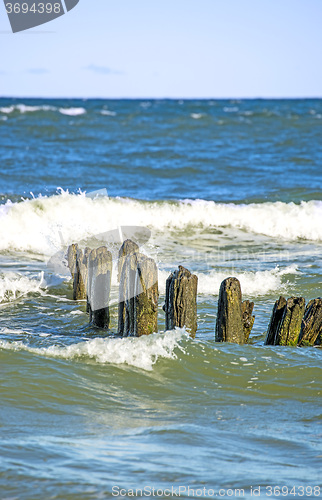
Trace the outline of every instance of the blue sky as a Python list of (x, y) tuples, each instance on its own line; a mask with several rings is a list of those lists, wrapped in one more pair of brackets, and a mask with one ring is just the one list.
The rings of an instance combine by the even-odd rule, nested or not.
[(80, 0), (79, 4), (67, 14), (45, 25), (12, 35), (4, 6), (0, 4), (0, 95), (24, 97), (100, 97), (104, 98), (131, 97), (217, 98), (232, 97), (322, 97), (322, 66), (321, 62), (322, 44), (322, 0), (102, 0)]

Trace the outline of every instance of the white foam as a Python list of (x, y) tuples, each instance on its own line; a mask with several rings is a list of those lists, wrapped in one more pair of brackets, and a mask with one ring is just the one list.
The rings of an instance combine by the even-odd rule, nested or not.
[[(296, 266), (292, 265), (281, 269), (277, 266), (270, 270), (249, 272), (231, 271), (217, 271), (213, 270), (209, 273), (201, 273), (195, 272), (198, 278), (198, 294), (213, 295), (218, 295), (221, 282), (225, 279), (231, 276), (235, 277), (240, 281), (242, 293), (253, 297), (268, 294), (279, 290), (285, 292), (286, 284), (282, 282), (282, 277), (287, 274), (296, 274), (297, 272)], [(158, 277), (160, 293), (165, 293), (165, 284), (170, 272), (159, 270), (159, 277)]]
[(15, 111), (19, 111), (22, 114), (26, 113), (30, 113), (40, 111), (48, 111), (52, 110), (53, 111), (57, 109), (56, 107), (51, 106), (47, 105), (35, 106), (31, 106), (23, 104), (19, 104), (15, 105), (12, 105), (8, 107), (2, 107), (0, 108), (0, 112), (4, 113), (9, 114)]
[(2, 113), (9, 114), (13, 112), (15, 108), (14, 106), (11, 106), (7, 107), (0, 107), (0, 112)]
[(101, 115), (110, 116), (116, 116), (116, 112), (107, 110), (102, 110), (101, 113)]
[(74, 360), (72, 359), (89, 358), (100, 364), (114, 364), (119, 365), (124, 364), (151, 371), (159, 358), (170, 359), (177, 359), (176, 350), (184, 351), (180, 345), (180, 341), (188, 336), (184, 329), (177, 329), (173, 331), (145, 336), (137, 338), (97, 338), (63, 347), (54, 345), (49, 347), (37, 348), (29, 346), (20, 341), (9, 342), (4, 340), (0, 340), (0, 348), (8, 350), (12, 350), (19, 351), (24, 350), (39, 355), (49, 357)]
[(86, 112), (85, 108), (81, 107), (73, 107), (69, 108), (59, 108), (59, 112), (64, 115), (73, 116), (77, 116), (85, 114)]
[(11, 272), (7, 272), (0, 275), (0, 304), (1, 304), (13, 301), (29, 293), (39, 292), (42, 289), (46, 287), (43, 274), (44, 273), (40, 273), (38, 277), (32, 278), (22, 275), (18, 273)]
[(201, 113), (193, 113), (189, 116), (191, 116), (191, 118), (196, 119), (201, 119), (204, 115)]
[(61, 190), (61, 194), (49, 197), (41, 197), (16, 203), (8, 202), (0, 207), (0, 250), (14, 250), (29, 251), (50, 256), (61, 248), (61, 236), (66, 245), (87, 237), (112, 230), (119, 226), (144, 226), (161, 232), (189, 227), (195, 228), (206, 227), (230, 227), (284, 240), (296, 240), (300, 238), (316, 241), (322, 241), (322, 201), (310, 201), (299, 204), (280, 202), (244, 205), (216, 203), (212, 201), (198, 200), (187, 200), (179, 202), (146, 202), (128, 199), (101, 197), (93, 199), (86, 197), (84, 193), (73, 195)]

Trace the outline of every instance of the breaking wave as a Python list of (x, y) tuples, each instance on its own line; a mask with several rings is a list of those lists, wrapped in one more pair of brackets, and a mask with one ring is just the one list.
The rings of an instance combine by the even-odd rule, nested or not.
[[(271, 293), (276, 291), (285, 292), (287, 287), (287, 281), (283, 283), (283, 277), (287, 275), (293, 275), (297, 273), (297, 269), (295, 265), (291, 265), (281, 269), (277, 266), (270, 270), (250, 272), (229, 272), (211, 270), (210, 274), (194, 272), (198, 277), (198, 294), (211, 295), (218, 295), (221, 282), (228, 277), (231, 276), (238, 278), (241, 284), (241, 289), (243, 294), (254, 297)], [(161, 293), (165, 293), (165, 286), (166, 280), (170, 273), (165, 271), (159, 271), (159, 289)]]
[(42, 356), (73, 360), (78, 359), (90, 359), (100, 364), (114, 364), (119, 365), (123, 364), (151, 371), (159, 358), (176, 359), (177, 357), (176, 350), (183, 350), (179, 342), (188, 336), (184, 329), (177, 329), (169, 332), (152, 334), (147, 336), (142, 336), (138, 338), (97, 338), (80, 342), (67, 346), (62, 346), (52, 345), (48, 347), (32, 347), (20, 341), (15, 341), (11, 342), (4, 340), (0, 340), (0, 348), (8, 350), (21, 351), (27, 351)]
[(6, 303), (11, 302), (19, 298), (28, 294), (38, 292), (42, 289), (46, 287), (44, 279), (43, 273), (40, 273), (38, 277), (31, 278), (17, 273), (11, 272), (7, 272), (0, 275), (0, 305)]
[(298, 203), (271, 202), (258, 204), (227, 204), (201, 200), (166, 201), (150, 202), (124, 198), (109, 198), (105, 196), (92, 199), (83, 194), (70, 194), (61, 190), (60, 194), (48, 197), (41, 196), (16, 203), (8, 201), (0, 206), (0, 250), (19, 250), (51, 255), (61, 247), (62, 237), (66, 244), (125, 225), (144, 226), (156, 231), (167, 232), (171, 230), (186, 228), (218, 228), (229, 227), (242, 230), (247, 232), (290, 241), (301, 239), (316, 241), (322, 241), (322, 201), (310, 201)]

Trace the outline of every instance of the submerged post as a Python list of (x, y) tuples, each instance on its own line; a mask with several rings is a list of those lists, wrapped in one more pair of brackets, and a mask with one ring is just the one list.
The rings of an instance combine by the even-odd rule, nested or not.
[(215, 338), (217, 342), (231, 342), (240, 344), (244, 344), (245, 340), (244, 327), (242, 315), (242, 299), (240, 283), (238, 279), (233, 277), (231, 277), (224, 280), (221, 284), (219, 294)]
[(87, 290), (88, 268), (88, 259), (90, 251), (90, 248), (85, 248), (84, 252), (80, 249), (77, 248), (76, 255), (76, 259), (74, 279), (73, 288), (73, 296), (74, 300), (81, 300), (86, 299), (87, 295)]
[(283, 296), (280, 296), (278, 300), (275, 303), (272, 313), (265, 341), (265, 345), (276, 345), (277, 341), (277, 334), (279, 327), (281, 321), (286, 307), (287, 301)]
[(195, 336), (197, 329), (197, 293), (198, 277), (182, 266), (179, 266), (179, 269), (170, 274), (166, 282), (166, 292), (165, 303), (163, 308), (165, 312), (165, 324), (166, 330), (171, 330), (177, 327), (185, 327), (192, 337)]
[[(123, 266), (128, 255), (132, 255), (139, 251), (139, 247), (136, 243), (129, 239), (128, 239), (123, 242), (120, 248), (118, 258), (118, 282), (120, 282), (122, 273)], [(126, 316), (125, 297), (125, 293), (120, 291), (119, 297), (118, 314), (118, 333), (123, 336), (125, 326)], [(134, 276), (128, 276), (129, 281), (134, 283), (135, 275), (135, 269), (132, 270), (128, 269), (128, 273)]]
[(301, 326), (298, 345), (302, 346), (307, 345), (320, 345), (321, 341), (322, 331), (322, 299), (320, 298), (310, 300), (306, 308)]
[(67, 254), (67, 259), (68, 267), (71, 273), (72, 279), (74, 280), (75, 273), (76, 271), (76, 258), (77, 254), (78, 246), (77, 244), (72, 244), (68, 247)]
[(286, 305), (284, 308), (283, 315), (277, 329), (276, 336), (275, 345), (292, 346), (297, 346), (301, 329), (302, 320), (304, 315), (305, 307), (305, 299), (302, 297), (290, 297), (287, 301)]
[(130, 255), (124, 256), (120, 277), (119, 294), (119, 299), (120, 305), (123, 304), (119, 309), (118, 326), (118, 333), (123, 336), (138, 336), (147, 335), (157, 331), (158, 327), (157, 321), (158, 309), (158, 274), (157, 267), (153, 259), (139, 253), (135, 253)]
[(255, 316), (253, 315), (252, 314), (254, 306), (254, 302), (250, 302), (249, 300), (246, 300), (242, 302), (242, 316), (244, 335), (245, 342), (247, 343), (255, 320)]
[(88, 308), (90, 316), (90, 322), (94, 325), (101, 328), (108, 328), (110, 316), (109, 311), (109, 303), (112, 269), (112, 255), (105, 246), (100, 247), (100, 248), (92, 250), (89, 255), (88, 268), (88, 281), (87, 292)]
[(118, 256), (118, 281), (121, 281), (120, 280), (122, 269), (125, 259), (126, 256), (129, 255), (139, 252), (139, 246), (133, 241), (129, 239), (128, 239), (123, 242), (123, 243), (120, 248)]

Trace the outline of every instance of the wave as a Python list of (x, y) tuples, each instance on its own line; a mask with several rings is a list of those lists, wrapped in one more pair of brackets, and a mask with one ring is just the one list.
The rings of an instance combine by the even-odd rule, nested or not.
[(177, 359), (176, 350), (184, 351), (180, 345), (180, 341), (189, 337), (185, 329), (177, 329), (169, 332), (152, 334), (148, 336), (142, 336), (138, 338), (97, 338), (80, 342), (67, 346), (32, 347), (20, 341), (15, 341), (11, 342), (4, 340), (0, 340), (0, 348), (7, 350), (22, 351), (27, 351), (42, 356), (73, 360), (78, 359), (90, 359), (100, 364), (114, 364), (119, 365), (123, 364), (151, 371), (159, 358), (173, 359)]
[(57, 108), (53, 106), (46, 105), (36, 106), (30, 106), (23, 104), (16, 104), (18, 105), (13, 105), (5, 107), (0, 107), (0, 112), (6, 114), (10, 114), (16, 111), (20, 112), (22, 114), (26, 113), (30, 113), (40, 111), (55, 111)]
[(101, 110), (101, 115), (108, 116), (116, 116), (117, 113), (113, 111), (107, 110)]
[[(63, 115), (72, 116), (77, 116), (82, 115), (86, 113), (86, 109), (82, 107), (75, 107), (63, 108), (65, 107), (58, 108), (54, 106), (46, 105), (35, 106), (31, 106), (23, 104), (12, 105), (8, 106), (0, 107), (0, 113), (7, 115), (16, 112), (23, 114), (28, 113), (32, 113), (42, 111), (46, 112), (47, 111), (57, 111)], [(110, 114), (114, 116), (114, 112), (109, 112), (104, 114)]]
[(114, 229), (119, 226), (142, 226), (168, 234), (170, 230), (209, 228), (218, 228), (229, 227), (286, 241), (295, 241), (299, 239), (322, 241), (322, 201), (310, 201), (298, 203), (271, 202), (256, 204), (225, 204), (212, 201), (196, 200), (149, 202), (123, 198), (109, 198), (105, 196), (92, 199), (84, 194), (70, 194), (61, 190), (60, 194), (48, 197), (43, 196), (14, 203), (8, 201), (0, 206), (0, 251), (9, 250), (29, 251), (50, 256), (60, 249), (63, 240), (66, 245), (76, 241)]
[(4, 274), (0, 274), (0, 304), (11, 302), (17, 299), (30, 293), (40, 292), (44, 288), (46, 287), (43, 272), (39, 274), (38, 278), (30, 278), (17, 273), (11, 272), (7, 272)]
[(77, 116), (85, 114), (86, 112), (85, 108), (81, 107), (73, 107), (69, 108), (59, 108), (59, 112), (64, 115), (71, 116)]
[[(291, 265), (281, 269), (277, 265), (274, 269), (269, 270), (250, 272), (236, 272), (212, 271), (208, 274), (195, 272), (198, 277), (198, 294), (211, 295), (218, 295), (221, 282), (228, 277), (232, 275), (240, 280), (243, 295), (247, 295), (253, 297), (264, 295), (272, 292), (276, 293), (277, 290), (286, 292), (287, 282), (283, 284), (283, 277), (286, 275), (292, 275), (297, 274), (297, 269), (295, 265)], [(159, 289), (160, 293), (165, 293), (165, 286), (166, 280), (170, 273), (171, 272), (163, 271), (159, 271)]]
[(193, 113), (189, 115), (191, 116), (190, 117), (194, 119), (200, 119), (205, 115), (201, 113)]

